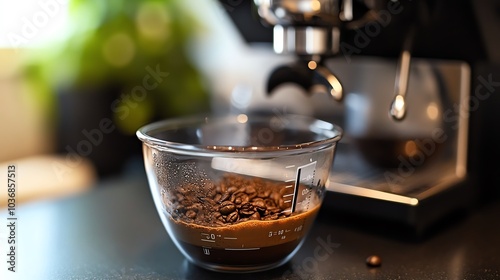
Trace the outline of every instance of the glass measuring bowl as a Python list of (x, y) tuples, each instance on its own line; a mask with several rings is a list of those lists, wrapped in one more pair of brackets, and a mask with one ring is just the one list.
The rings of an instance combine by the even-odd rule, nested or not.
[(145, 167), (154, 202), (167, 232), (178, 248), (189, 261), (210, 270), (243, 272), (258, 271), (274, 268), (288, 261), (300, 247), (318, 212), (325, 193), (325, 186), (333, 160), (336, 147), (343, 131), (336, 125), (305, 116), (291, 115), (270, 116), (241, 114), (236, 116), (216, 117), (197, 117), (172, 119), (147, 125), (137, 130), (137, 136), (143, 143)]

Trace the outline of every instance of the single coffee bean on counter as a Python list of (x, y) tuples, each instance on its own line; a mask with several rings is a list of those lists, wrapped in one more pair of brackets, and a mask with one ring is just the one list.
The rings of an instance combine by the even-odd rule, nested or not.
[(366, 264), (371, 267), (377, 267), (381, 266), (382, 262), (382, 260), (380, 256), (376, 255), (372, 255), (366, 258)]

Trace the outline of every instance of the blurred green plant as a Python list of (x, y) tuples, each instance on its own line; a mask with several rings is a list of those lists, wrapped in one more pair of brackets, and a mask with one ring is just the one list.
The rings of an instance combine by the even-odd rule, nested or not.
[[(133, 134), (138, 127), (157, 118), (165, 118), (209, 111), (209, 97), (201, 75), (189, 58), (188, 52), (190, 41), (203, 28), (180, 0), (71, 0), (69, 4), (67, 33), (62, 39), (34, 51), (25, 64), (25, 76), (29, 85), (39, 98), (38, 103), (45, 107), (49, 115), (56, 112), (55, 97), (59, 89), (103, 87), (107, 85), (118, 85), (121, 90), (121, 95), (131, 95), (134, 88), (143, 85), (145, 76), (150, 74), (147, 69), (159, 70), (169, 74), (162, 81), (148, 87), (146, 95), (142, 94), (139, 102), (128, 104), (126, 99), (119, 98), (113, 109), (115, 123), (124, 133)], [(130, 111), (126, 117), (117, 115), (120, 106), (128, 106)]]

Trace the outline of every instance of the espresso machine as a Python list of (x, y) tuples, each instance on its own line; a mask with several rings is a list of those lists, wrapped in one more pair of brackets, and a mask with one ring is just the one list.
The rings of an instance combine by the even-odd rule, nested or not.
[[(268, 73), (265, 83), (266, 93), (271, 96), (282, 87), (292, 84), (311, 99), (316, 117), (339, 124), (344, 130), (344, 136), (339, 145), (329, 181), (325, 206), (349, 214), (393, 222), (412, 228), (419, 234), (454, 213), (469, 209), (482, 197), (498, 190), (493, 186), (499, 181), (486, 171), (496, 169), (485, 165), (485, 158), (499, 155), (492, 147), (499, 134), (482, 128), (484, 119), (499, 119), (493, 104), (500, 104), (495, 90), (500, 80), (494, 61), (495, 56), (494, 44), (498, 44), (492, 24), (500, 22), (497, 15), (484, 18), (496, 1), (474, 1), (348, 0), (267, 0), (237, 1), (221, 0), (222, 6), (231, 8), (228, 14), (248, 42), (270, 42), (276, 55), (292, 55), (294, 60), (278, 66)], [(477, 90), (481, 84), (484, 91)]]

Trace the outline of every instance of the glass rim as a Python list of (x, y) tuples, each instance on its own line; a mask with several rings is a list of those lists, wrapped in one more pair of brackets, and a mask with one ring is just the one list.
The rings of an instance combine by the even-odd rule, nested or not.
[[(215, 155), (234, 156), (243, 154), (248, 155), (252, 154), (260, 157), (267, 156), (268, 153), (279, 153), (279, 155), (306, 153), (315, 150), (321, 150), (334, 144), (342, 138), (343, 132), (342, 128), (335, 124), (309, 116), (290, 114), (284, 114), (277, 116), (273, 115), (251, 114), (241, 114), (237, 115), (226, 115), (222, 116), (212, 115), (200, 115), (176, 117), (158, 121), (147, 124), (139, 128), (136, 132), (136, 136), (145, 144), (152, 148), (182, 154), (205, 155), (211, 156)], [(160, 139), (151, 135), (156, 132), (167, 131), (190, 127), (201, 126), (205, 124), (232, 120), (232, 123), (245, 123), (237, 120), (241, 116), (248, 121), (260, 119), (263, 120), (270, 120), (274, 117), (280, 119), (309, 121), (318, 131), (309, 130), (318, 135), (323, 135), (325, 139), (286, 145), (258, 145), (254, 146), (212, 145), (189, 144)]]

